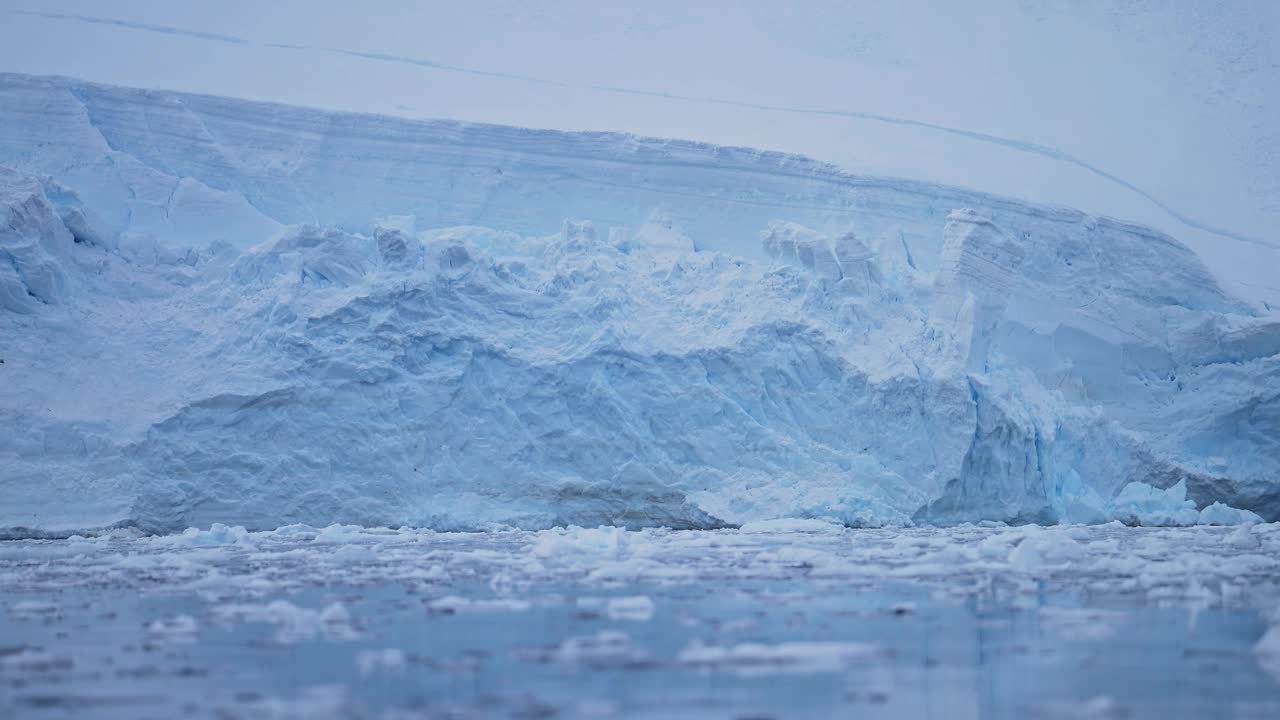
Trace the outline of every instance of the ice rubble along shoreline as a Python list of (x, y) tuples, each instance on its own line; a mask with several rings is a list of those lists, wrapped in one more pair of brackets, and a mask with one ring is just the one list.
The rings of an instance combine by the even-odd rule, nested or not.
[[(557, 132), (409, 121), (0, 74), (0, 526), (10, 535), (132, 525), (149, 532), (223, 523), (266, 529), (296, 522), (470, 529), (567, 525), (714, 527), (775, 518), (827, 518), (855, 526), (995, 520), (1088, 523), (1163, 508), (1171, 524), (1219, 504), (1280, 518), (1280, 316), (1224, 292), (1193, 252), (1162, 233), (1073, 211), (922, 183), (842, 175), (830, 166), (787, 155), (596, 133)], [(1248, 519), (1214, 507), (1215, 521)]]

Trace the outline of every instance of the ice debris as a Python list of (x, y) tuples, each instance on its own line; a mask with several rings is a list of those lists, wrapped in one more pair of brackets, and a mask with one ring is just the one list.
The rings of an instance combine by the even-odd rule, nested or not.
[(810, 641), (806, 642), (787, 642), (775, 644), (745, 643), (729, 646), (708, 645), (695, 640), (678, 653), (678, 661), (693, 668), (714, 671), (726, 671), (746, 675), (755, 675), (777, 673), (802, 673), (837, 672), (852, 663), (872, 661), (883, 656), (884, 651), (876, 645), (862, 643)]

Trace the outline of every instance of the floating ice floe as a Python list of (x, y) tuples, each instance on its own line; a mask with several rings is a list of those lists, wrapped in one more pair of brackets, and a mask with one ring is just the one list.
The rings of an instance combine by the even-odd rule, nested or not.
[(274, 638), (278, 643), (287, 644), (319, 638), (338, 641), (354, 639), (357, 635), (351, 624), (350, 614), (341, 603), (331, 603), (318, 610), (298, 606), (287, 600), (275, 600), (265, 604), (230, 604), (213, 607), (213, 613), (218, 619), (227, 623), (250, 622), (266, 622), (276, 627)]
[(677, 656), (678, 661), (693, 668), (716, 671), (725, 671), (748, 675), (784, 673), (836, 672), (854, 662), (870, 662), (883, 657), (885, 653), (883, 649), (871, 644), (815, 641), (811, 642), (788, 642), (776, 644), (746, 643), (725, 647), (695, 642), (684, 648)]

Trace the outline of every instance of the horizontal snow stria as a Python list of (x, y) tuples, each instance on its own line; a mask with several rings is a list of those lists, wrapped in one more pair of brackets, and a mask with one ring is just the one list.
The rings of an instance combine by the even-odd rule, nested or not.
[(821, 518), (863, 526), (991, 520), (1225, 524), (1280, 517), (1280, 314), (1226, 294), (1194, 254), (1169, 236), (1114, 220), (945, 186), (849, 175), (805, 158), (663, 140), (346, 115), (215, 98), (104, 87), (59, 79), (0, 75), (0, 293), (0, 527), (10, 534), (53, 534), (125, 524), (162, 532), (222, 521), (258, 530), (296, 522), (472, 528), (577, 525), (708, 527), (782, 518)]

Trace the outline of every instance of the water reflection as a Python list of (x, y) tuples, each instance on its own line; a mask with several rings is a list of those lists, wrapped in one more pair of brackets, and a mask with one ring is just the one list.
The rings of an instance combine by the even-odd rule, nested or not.
[[(381, 718), (439, 717), (798, 718), (1280, 718), (1280, 684), (1263, 671), (1251, 650), (1268, 625), (1256, 604), (1228, 602), (1228, 591), (1170, 594), (1092, 565), (1027, 576), (971, 558), (948, 573), (913, 575), (885, 556), (879, 570), (820, 573), (816, 559), (753, 564), (766, 552), (825, 549), (839, 556), (858, 536), (743, 538), (730, 534), (714, 542), (668, 541), (682, 544), (690, 574), (669, 573), (670, 555), (629, 578), (596, 572), (623, 556), (614, 551), (584, 563), (537, 560), (536, 539), (502, 536), (383, 538), (352, 543), (368, 552), (357, 562), (303, 539), (264, 541), (253, 547), (158, 548), (124, 540), (95, 544), (92, 552), (69, 555), (55, 542), (0, 554), (7, 582), (0, 591), (0, 711), (14, 717)], [(1274, 577), (1243, 578), (1231, 598), (1273, 590)], [(975, 539), (952, 533), (947, 542), (969, 548)]]

